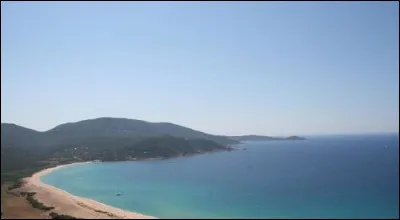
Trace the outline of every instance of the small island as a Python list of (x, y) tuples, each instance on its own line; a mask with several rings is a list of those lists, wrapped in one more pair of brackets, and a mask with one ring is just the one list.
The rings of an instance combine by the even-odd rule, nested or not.
[(306, 140), (306, 138), (302, 137), (295, 136), (285, 137), (273, 137), (269, 136), (253, 135), (244, 135), (242, 136), (230, 136), (231, 139), (241, 142), (242, 141), (266, 141), (281, 140), (279, 141), (288, 140)]
[(302, 137), (295, 136), (291, 136), (289, 137), (288, 137), (284, 140), (308, 140), (306, 138)]

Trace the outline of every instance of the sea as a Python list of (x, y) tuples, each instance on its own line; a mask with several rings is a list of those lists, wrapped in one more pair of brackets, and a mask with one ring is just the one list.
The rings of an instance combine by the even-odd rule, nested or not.
[(371, 219), (376, 218), (399, 218), (399, 134), (377, 134), (375, 135), (347, 135), (311, 136), (302, 141), (248, 141), (235, 146), (239, 150), (160, 160), (91, 163), (62, 168), (42, 177), (42, 181), (75, 195), (93, 199), (112, 206), (160, 218), (341, 218)]

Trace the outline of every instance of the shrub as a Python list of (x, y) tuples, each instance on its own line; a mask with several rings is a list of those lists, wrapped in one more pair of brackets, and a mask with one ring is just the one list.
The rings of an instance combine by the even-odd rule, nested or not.
[(42, 203), (38, 201), (34, 198), (33, 197), (36, 193), (29, 192), (25, 194), (28, 196), (26, 197), (27, 201), (31, 204), (33, 208), (36, 208), (44, 211), (48, 211), (54, 209), (54, 207), (50, 207), (46, 206)]
[(22, 182), (20, 181), (15, 182), (13, 185), (12, 185), (8, 187), (8, 190), (11, 190), (19, 188), (22, 186)]
[(73, 216), (65, 215), (60, 215), (54, 212), (51, 212), (50, 215), (52, 219), (78, 219), (74, 217)]

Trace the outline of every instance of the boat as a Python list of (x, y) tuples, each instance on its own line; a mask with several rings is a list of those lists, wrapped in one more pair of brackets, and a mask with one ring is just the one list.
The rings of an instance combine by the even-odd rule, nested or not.
[(121, 196), (121, 193), (116, 193), (116, 196)]

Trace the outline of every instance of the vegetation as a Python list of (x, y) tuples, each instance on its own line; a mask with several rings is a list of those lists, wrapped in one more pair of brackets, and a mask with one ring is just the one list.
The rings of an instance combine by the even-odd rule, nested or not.
[(66, 215), (61, 215), (54, 212), (52, 212), (49, 214), (52, 219), (78, 219), (72, 216)]
[(20, 195), (25, 196), (30, 196), (31, 197), (35, 195), (37, 193), (33, 192), (20, 192)]
[(45, 215), (44, 216), (44, 211), (31, 207), (33, 206), (27, 201), (25, 196), (21, 196), (21, 194), (16, 192), (17, 191), (12, 191), (8, 190), (9, 185), (10, 184), (6, 183), (1, 186), (1, 203), (2, 219), (25, 219), (29, 218), (34, 219), (43, 219)]
[(29, 192), (25, 193), (21, 193), (21, 195), (26, 196), (26, 200), (31, 204), (33, 208), (39, 209), (44, 211), (48, 211), (54, 209), (54, 207), (50, 207), (46, 206), (42, 203), (38, 201), (34, 198), (34, 195), (37, 193), (32, 192)]
[(22, 184), (23, 183), (19, 180), (15, 182), (15, 183), (8, 187), (8, 190), (12, 190), (18, 188), (20, 188)]

